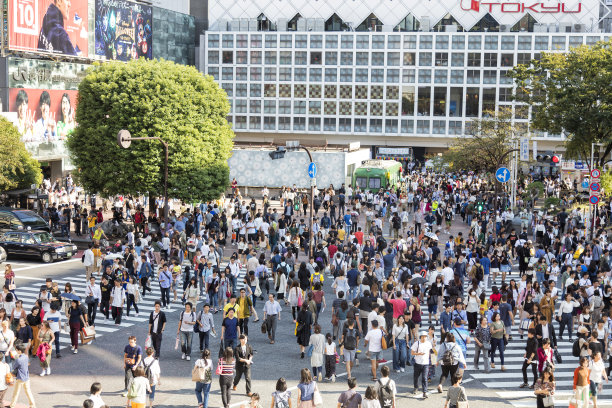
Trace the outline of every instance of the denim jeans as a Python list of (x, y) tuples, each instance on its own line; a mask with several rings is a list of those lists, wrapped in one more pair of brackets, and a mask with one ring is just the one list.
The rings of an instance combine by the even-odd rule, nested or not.
[(562, 313), (561, 319), (559, 327), (559, 337), (563, 336), (564, 329), (567, 327), (570, 340), (572, 339), (573, 323), (573, 318), (571, 313)]
[(218, 306), (218, 298), (216, 293), (214, 292), (216, 291), (209, 291), (208, 294), (209, 299), (211, 308), (217, 308)]
[(396, 338), (395, 343), (396, 341), (396, 346), (393, 350), (393, 369), (398, 370), (401, 368), (405, 368), (406, 364), (407, 355), (406, 340), (400, 340)]
[(201, 352), (205, 349), (209, 349), (209, 331), (205, 332), (199, 332), (199, 348)]
[(189, 332), (181, 331), (180, 332), (181, 351), (188, 356), (191, 354), (193, 332)]
[(198, 405), (202, 403), (204, 408), (208, 408), (208, 399), (211, 386), (212, 383), (208, 383), (196, 382), (195, 392), (197, 399)]
[(418, 390), (418, 382), (420, 376), (421, 378), (423, 394), (427, 392), (428, 380), (428, 365), (423, 365), (415, 363), (414, 366), (414, 374), (413, 378), (414, 386), (415, 390)]
[(359, 292), (360, 286), (349, 287), (348, 301), (352, 301), (355, 297), (356, 298), (360, 296), (360, 290)]
[(233, 350), (237, 345), (237, 340), (236, 338), (230, 339), (226, 339), (228, 338), (224, 339), (224, 348), (231, 347)]
[(491, 338), (491, 363), (494, 364), (495, 355), (496, 349), (498, 349), (500, 353), (501, 364), (504, 365), (504, 347), (503, 338), (501, 339)]

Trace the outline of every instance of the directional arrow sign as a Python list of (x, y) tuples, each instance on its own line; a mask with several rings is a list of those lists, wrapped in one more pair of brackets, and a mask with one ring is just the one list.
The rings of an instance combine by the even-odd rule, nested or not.
[(509, 169), (505, 167), (500, 167), (496, 172), (496, 178), (499, 182), (504, 183), (508, 182), (510, 179), (510, 173)]
[(317, 168), (315, 163), (314, 162), (310, 162), (308, 168), (308, 176), (311, 178), (315, 178), (317, 173)]

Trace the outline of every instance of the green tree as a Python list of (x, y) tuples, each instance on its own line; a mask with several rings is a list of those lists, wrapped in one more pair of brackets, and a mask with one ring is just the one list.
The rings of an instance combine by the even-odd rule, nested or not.
[(0, 191), (6, 191), (14, 189), (22, 189), (29, 188), (32, 184), (39, 185), (42, 181), (42, 172), (38, 161), (32, 158), (21, 139), (18, 129), (9, 121), (3, 117), (0, 117)]
[(511, 157), (510, 152), (514, 149), (513, 145), (521, 135), (512, 122), (511, 112), (507, 109), (500, 109), (500, 112), (486, 112), (482, 119), (475, 119), (470, 122), (466, 132), (469, 136), (460, 137), (455, 140), (444, 155), (445, 161), (455, 170), (467, 170), (477, 172), (484, 171), (493, 176), (498, 167), (502, 164), (508, 163)]
[(612, 172), (607, 171), (609, 172), (603, 172), (601, 173), (600, 182), (602, 190), (603, 195), (607, 197), (608, 196), (612, 195)]
[(117, 146), (117, 132), (122, 129), (128, 129), (133, 137), (159, 137), (169, 144), (168, 197), (189, 201), (206, 201), (217, 198), (229, 185), (229, 169), (227, 161), (231, 155), (234, 134), (226, 119), (230, 109), (226, 94), (214, 81), (212, 77), (203, 75), (194, 68), (165, 61), (139, 59), (128, 63), (113, 62), (94, 66), (80, 84), (76, 120), (79, 124), (67, 142), (78, 180), (86, 190), (106, 196), (118, 194), (140, 194), (148, 192), (151, 197), (163, 196), (164, 150), (160, 141), (134, 141), (127, 150)]
[(591, 143), (603, 143), (606, 149), (600, 158), (596, 151), (596, 159), (602, 162), (612, 149), (612, 122), (610, 118), (612, 114), (612, 41), (574, 48), (566, 53), (542, 53), (541, 59), (532, 61), (530, 65), (520, 65), (511, 70), (510, 74), (515, 80), (517, 87), (516, 100), (532, 104), (532, 124), (537, 129), (553, 133), (566, 132), (568, 137), (566, 143), (567, 156), (578, 158), (590, 158)]

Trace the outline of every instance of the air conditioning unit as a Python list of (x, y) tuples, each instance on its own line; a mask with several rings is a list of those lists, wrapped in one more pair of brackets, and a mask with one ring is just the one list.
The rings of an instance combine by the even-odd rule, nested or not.
[(500, 32), (510, 32), (512, 26), (508, 24), (501, 24), (500, 27)]
[(446, 32), (457, 32), (457, 26), (453, 24), (449, 25), (443, 25), (445, 33)]
[(559, 23), (559, 28), (558, 32), (560, 33), (564, 33), (571, 32), (571, 28), (572, 28), (571, 24), (567, 23)]
[(385, 24), (382, 27), (382, 31), (385, 32), (393, 32), (394, 25)]
[(574, 24), (573, 27), (573, 32), (586, 32), (586, 25), (584, 24)]

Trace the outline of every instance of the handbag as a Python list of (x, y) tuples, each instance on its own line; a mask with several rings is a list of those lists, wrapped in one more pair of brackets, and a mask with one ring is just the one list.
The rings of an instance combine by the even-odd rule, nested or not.
[(332, 326), (337, 326), (338, 324), (338, 318), (335, 312), (333, 315), (332, 313), (332, 317), (331, 320)]
[(578, 406), (578, 401), (575, 396), (574, 394), (570, 399), (569, 402), (569, 408), (577, 408)]
[(469, 401), (458, 401), (457, 404), (457, 408), (467, 408), (469, 407), (468, 402)]
[(16, 289), (16, 285), (13, 283), (12, 283), (8, 285), (8, 289), (11, 291), (17, 290)]
[(315, 406), (319, 406), (323, 405), (323, 400), (321, 394), (318, 389), (318, 387), (315, 383), (315, 390), (313, 394), (313, 405)]
[(547, 395), (543, 397), (543, 406), (546, 407), (554, 407), (555, 403), (554, 397), (551, 395)]
[(204, 381), (206, 373), (206, 368), (204, 367), (200, 367), (196, 365), (192, 370), (192, 381), (196, 382), (200, 382)]
[(85, 298), (85, 303), (89, 305), (95, 303), (95, 298), (91, 295), (90, 295)]
[(381, 338), (381, 346), (382, 350), (386, 350), (387, 348), (387, 342), (384, 333), (381, 328), (382, 337)]
[(489, 342), (485, 342), (481, 343), (483, 344), (483, 349), (486, 350), (490, 350), (491, 348), (491, 343)]
[(554, 353), (555, 359), (558, 364), (561, 364), (562, 362), (563, 361), (561, 356), (557, 349), (554, 349)]
[(520, 326), (519, 328), (524, 331), (527, 331), (529, 329), (530, 321), (529, 319), (524, 319), (522, 320), (521, 321)]
[(309, 345), (306, 351), (306, 355), (309, 357), (312, 357), (314, 347), (311, 343), (311, 345)]
[(220, 362), (219, 362), (216, 369), (215, 374), (217, 375), (221, 375), (222, 373), (222, 366)]
[(5, 377), (5, 381), (8, 386), (13, 385), (14, 385), (15, 381), (15, 377), (12, 373), (8, 372)]
[(134, 388), (133, 381), (130, 385), (128, 392), (126, 396), (128, 400), (134, 399), (138, 397), (138, 395), (135, 389)]

